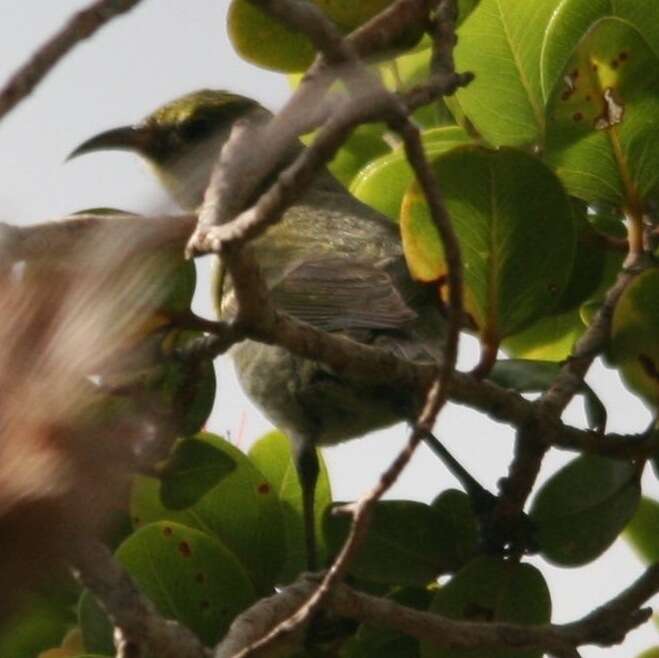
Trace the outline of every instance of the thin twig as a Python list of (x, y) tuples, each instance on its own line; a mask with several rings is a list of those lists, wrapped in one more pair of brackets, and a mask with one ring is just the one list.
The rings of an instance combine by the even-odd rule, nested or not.
[(560, 627), (562, 633), (571, 639), (574, 644), (583, 644), (590, 643), (605, 646), (621, 643), (629, 631), (648, 620), (652, 614), (652, 609), (640, 607), (659, 592), (659, 562), (655, 562), (647, 568), (643, 574), (625, 590), (608, 602), (577, 621)]
[(0, 91), (0, 119), (10, 111), (33, 90), (54, 67), (76, 44), (92, 35), (111, 20), (135, 7), (142, 0), (98, 0), (86, 8), (73, 15), (64, 26), (36, 51), (12, 76)]

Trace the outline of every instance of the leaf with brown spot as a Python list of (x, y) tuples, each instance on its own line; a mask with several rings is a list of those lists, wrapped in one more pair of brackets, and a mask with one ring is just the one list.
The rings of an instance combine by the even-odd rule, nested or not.
[[(252, 583), (237, 558), (218, 541), (203, 532), (177, 524), (166, 524), (172, 531), (171, 536), (165, 536), (162, 523), (155, 523), (138, 530), (119, 547), (116, 554), (117, 559), (164, 616), (178, 620), (195, 632), (204, 643), (211, 647), (222, 637), (237, 614), (253, 603), (256, 597)], [(202, 571), (206, 575), (202, 589), (196, 576)]]
[[(659, 57), (635, 27), (617, 18), (606, 17), (591, 25), (581, 38), (552, 90), (547, 109), (547, 136), (545, 155), (548, 163), (554, 168), (571, 194), (588, 202), (604, 201), (625, 207), (636, 213), (656, 190), (659, 179), (659, 128), (655, 119), (659, 113)], [(565, 26), (557, 17), (547, 38), (545, 52), (549, 51), (550, 39), (563, 40)]]
[(180, 445), (194, 445), (194, 452), (197, 457), (210, 456), (222, 463), (232, 463), (232, 468), (210, 487), (190, 505), (183, 509), (170, 509), (162, 503), (163, 490), (168, 485), (150, 477), (137, 477), (134, 483), (131, 504), (131, 516), (140, 518), (144, 524), (155, 521), (172, 521), (196, 528), (216, 537), (235, 554), (252, 578), (258, 592), (268, 592), (274, 584), (284, 558), (284, 533), (281, 508), (275, 490), (260, 490), (265, 480), (264, 476), (243, 453), (234, 446), (217, 436), (207, 433), (200, 433), (189, 439), (184, 440)]

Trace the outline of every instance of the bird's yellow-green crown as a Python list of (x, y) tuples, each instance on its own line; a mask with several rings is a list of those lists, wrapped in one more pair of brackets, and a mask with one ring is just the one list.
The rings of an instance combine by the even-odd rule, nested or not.
[(157, 109), (143, 121), (143, 123), (161, 128), (174, 128), (194, 124), (201, 121), (216, 122), (233, 119), (245, 112), (258, 106), (257, 102), (246, 97), (223, 90), (202, 89), (185, 95), (165, 104)]
[(82, 143), (70, 154), (69, 158), (95, 151), (113, 149), (136, 151), (154, 162), (162, 162), (178, 155), (190, 145), (203, 140), (219, 130), (228, 126), (245, 114), (260, 107), (258, 102), (243, 96), (222, 90), (212, 90), (204, 89), (187, 94), (163, 105), (136, 125), (119, 127), (98, 134)]

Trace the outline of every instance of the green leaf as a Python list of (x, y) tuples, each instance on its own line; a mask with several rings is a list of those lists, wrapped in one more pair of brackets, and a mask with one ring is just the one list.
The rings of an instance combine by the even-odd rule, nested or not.
[(116, 553), (117, 559), (133, 578), (141, 589), (165, 617), (177, 620), (189, 628), (208, 646), (213, 646), (226, 632), (234, 617), (254, 602), (256, 597), (252, 584), (236, 557), (218, 541), (203, 532), (175, 523), (165, 521), (148, 525), (138, 530), (121, 545)]
[(511, 357), (536, 360), (562, 361), (569, 356), (576, 341), (584, 332), (586, 328), (581, 317), (579, 309), (560, 314), (554, 314), (541, 318), (529, 326), (504, 340), (502, 346), (505, 352)]
[[(561, 364), (553, 361), (514, 359), (505, 360), (497, 360), (492, 370), (488, 375), (488, 379), (503, 387), (526, 393), (547, 391), (561, 370)], [(596, 394), (587, 384), (583, 383), (579, 390), (584, 397), (586, 412), (590, 427), (603, 432), (606, 426), (607, 414), (606, 408)]]
[[(265, 435), (253, 444), (249, 452), (250, 459), (265, 475), (272, 486), (280, 504), (285, 534), (286, 554), (285, 562), (279, 574), (279, 579), (287, 583), (307, 568), (302, 505), (302, 493), (288, 438), (277, 430)], [(330, 504), (332, 499), (328, 472), (320, 451), (316, 451), (321, 466), (315, 493), (315, 507), (316, 533), (320, 562), (324, 561), (325, 548), (322, 539), (322, 524), (325, 510)]]
[[(540, 624), (549, 623), (551, 615), (551, 599), (546, 583), (541, 573), (532, 565), (490, 557), (480, 557), (469, 563), (435, 594), (430, 611), (456, 619), (471, 621), (506, 622), (520, 624)], [(491, 650), (439, 649), (426, 642), (421, 642), (421, 658), (482, 658), (486, 655), (490, 658), (542, 658), (542, 650), (512, 651), (508, 649)]]
[[(315, 51), (310, 40), (300, 31), (290, 29), (278, 20), (270, 17), (246, 0), (232, 0), (227, 17), (227, 24), (230, 41), (240, 56), (258, 66), (284, 72), (302, 72), (313, 62)], [(357, 3), (352, 0), (313, 0), (313, 4), (319, 7), (337, 26), (343, 34), (350, 32), (370, 19), (391, 4), (393, 0), (361, 0)], [(415, 46), (423, 35), (424, 28), (422, 24), (410, 25), (400, 36), (393, 45), (393, 51), (406, 50)]]
[(659, 502), (645, 497), (641, 499), (636, 513), (627, 527), (624, 534), (625, 538), (629, 541), (643, 559), (650, 564), (659, 561)]
[[(572, 268), (576, 238), (569, 202), (559, 182), (539, 159), (517, 150), (506, 148), (493, 151), (474, 146), (458, 147), (434, 159), (432, 165), (461, 245), (464, 262), (465, 306), (487, 344), (495, 344), (551, 311), (558, 301), (568, 281)], [(401, 215), (401, 231), (406, 258), (412, 275), (421, 281), (437, 281), (446, 275), (446, 269), (441, 242), (420, 189), (415, 182), (408, 190), (404, 198)]]
[(171, 455), (165, 464), (161, 472), (161, 485), (160, 494), (162, 502), (168, 509), (179, 510), (192, 506), (205, 494), (236, 468), (235, 460), (206, 441), (193, 438), (179, 440), (176, 444)]
[(469, 16), (476, 7), (480, 4), (481, 0), (458, 0), (458, 25), (461, 25)]
[(586, 326), (590, 326), (596, 314), (600, 309), (603, 302), (602, 297), (597, 299), (592, 299), (588, 300), (581, 305), (579, 309), (579, 314), (583, 322)]
[(247, 0), (232, 0), (227, 15), (227, 28), (229, 38), (234, 48), (242, 58), (258, 66), (284, 72), (304, 71), (312, 63), (316, 51), (306, 35), (290, 29), (282, 23), (273, 19)]
[[(654, 119), (659, 112), (659, 58), (635, 27), (617, 18), (604, 18), (588, 28), (570, 58), (558, 84), (553, 88), (548, 107), (548, 124), (545, 156), (548, 162), (557, 172), (572, 195), (587, 201), (602, 200), (629, 208), (636, 213), (659, 182), (659, 130)], [(555, 38), (563, 38), (562, 30)]]
[[(329, 166), (330, 172), (347, 187), (360, 170), (369, 162), (390, 151), (389, 147), (384, 138), (386, 127), (381, 123), (360, 124), (343, 144)], [(311, 142), (310, 138), (304, 142)]]
[(553, 15), (547, 27), (542, 48), (541, 69), (541, 80), (544, 99), (548, 99), (551, 93), (561, 78), (571, 56), (584, 35), (601, 19), (607, 17), (617, 17), (632, 26), (642, 34), (646, 43), (655, 49), (655, 53), (659, 55), (659, 5), (653, 0), (580, 0), (562, 0)]
[(194, 438), (223, 453), (235, 464), (235, 468), (189, 508), (177, 511), (168, 509), (161, 503), (160, 482), (153, 478), (141, 476), (135, 479), (131, 500), (131, 514), (135, 528), (156, 521), (171, 520), (203, 531), (219, 539), (240, 561), (253, 580), (257, 591), (268, 593), (275, 583), (284, 557), (284, 532), (282, 512), (273, 487), (264, 476), (242, 452), (218, 436), (202, 432)]
[(72, 605), (75, 601), (76, 593), (71, 596), (70, 587), (53, 586), (42, 592), (26, 593), (20, 607), (2, 619), (0, 626), (0, 656), (15, 658), (33, 658), (41, 652), (55, 646), (59, 646), (65, 634), (75, 623), (75, 617), (72, 611)]
[(540, 83), (540, 55), (543, 35), (552, 13), (560, 0), (481, 0), (480, 4), (458, 30), (459, 39), (455, 52), (456, 70), (471, 71), (477, 76), (471, 84), (457, 92), (456, 98), (461, 109), (483, 137), (493, 145), (508, 145), (517, 146), (543, 143), (545, 115)]
[(85, 648), (93, 653), (111, 656), (115, 654), (115, 649), (113, 636), (114, 628), (107, 616), (90, 591), (86, 590), (81, 595), (78, 607), (78, 618)]
[(487, 378), (500, 386), (520, 392), (542, 392), (546, 390), (560, 371), (561, 365), (555, 362), (549, 361), (515, 359), (497, 360)]
[[(402, 500), (387, 500), (378, 502), (375, 506), (367, 538), (349, 569), (351, 574), (362, 579), (385, 584), (423, 586), (447, 570), (448, 565), (444, 554), (448, 552), (453, 559), (456, 552), (454, 542), (447, 535), (447, 527), (442, 526), (440, 514), (430, 506), (416, 501)], [(353, 519), (348, 515), (328, 512), (325, 517), (324, 532), (327, 543), (332, 553), (338, 553), (346, 539)]]
[(622, 239), (627, 239), (627, 232), (624, 223), (624, 216), (621, 209), (618, 207), (602, 201), (595, 201), (588, 204), (588, 212), (587, 219), (597, 233), (610, 237)]
[(642, 397), (652, 407), (659, 409), (659, 321), (659, 268), (653, 268), (639, 275), (624, 291), (614, 311), (610, 349), (612, 360), (616, 363), (627, 386)]
[(469, 495), (453, 488), (442, 492), (431, 504), (437, 516), (436, 524), (442, 531), (443, 546), (441, 551), (443, 559), (449, 571), (455, 571), (461, 567), (476, 556), (480, 538), (479, 521), (473, 511)]
[(636, 510), (640, 496), (640, 490), (637, 467), (633, 464), (590, 455), (585, 455), (574, 460), (551, 477), (541, 488), (533, 502), (530, 513), (531, 520), (536, 524), (541, 553), (545, 558), (562, 566), (578, 566), (594, 560), (610, 546), (627, 524)]
[[(402, 148), (397, 148), (392, 152), (369, 162), (354, 178), (350, 187), (350, 192), (360, 200), (398, 222), (403, 198), (408, 187), (414, 181), (414, 175)], [(441, 127), (422, 132), (422, 140), (427, 157), (435, 157), (455, 147), (470, 142), (469, 138), (463, 129), (456, 127)]]
[(591, 299), (583, 304), (579, 309), (574, 309), (561, 314), (552, 314), (542, 318), (525, 329), (507, 338), (503, 344), (503, 348), (510, 357), (537, 360), (561, 361), (569, 356), (576, 341), (584, 332), (587, 325), (586, 321), (588, 317), (584, 313), (584, 308), (600, 303), (606, 291), (613, 284), (620, 269), (623, 257), (622, 253), (614, 252), (608, 252), (605, 256), (605, 260), (603, 272), (600, 282)]
[(587, 208), (586, 204), (576, 199), (570, 199), (577, 237), (576, 250), (572, 272), (567, 285), (556, 308), (556, 313), (562, 313), (576, 308), (595, 292), (601, 283), (604, 273), (606, 261), (606, 253), (597, 241), (597, 236), (587, 219)]

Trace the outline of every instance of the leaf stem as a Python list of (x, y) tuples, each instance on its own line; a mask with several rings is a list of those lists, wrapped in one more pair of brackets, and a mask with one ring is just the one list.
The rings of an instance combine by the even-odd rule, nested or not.
[(635, 262), (644, 253), (644, 230), (642, 214), (634, 209), (625, 209), (625, 215), (627, 222), (628, 248), (628, 254), (626, 262)]
[(499, 339), (491, 336), (483, 336), (483, 339), (481, 343), (481, 356), (478, 365), (473, 369), (471, 373), (476, 379), (481, 380), (487, 376), (495, 365), (500, 343)]
[(395, 90), (398, 92), (404, 91), (405, 86), (401, 76), (397, 61), (398, 60), (393, 60), (389, 63), (389, 67), (394, 81), (395, 86)]

